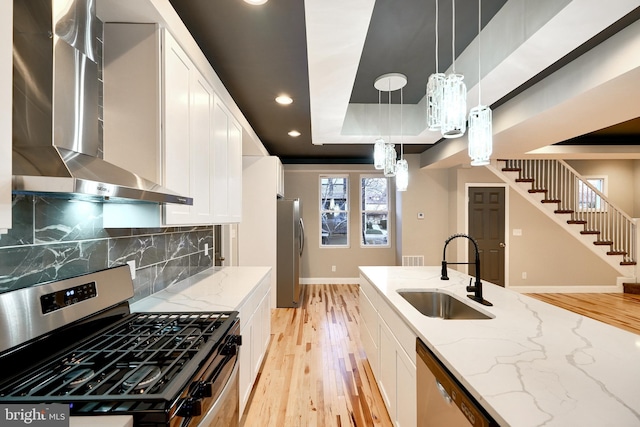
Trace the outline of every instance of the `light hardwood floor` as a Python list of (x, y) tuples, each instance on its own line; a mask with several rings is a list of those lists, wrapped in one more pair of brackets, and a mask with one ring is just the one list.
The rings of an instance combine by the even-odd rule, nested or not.
[(640, 295), (626, 294), (619, 293), (595, 294), (584, 293), (580, 294), (551, 294), (527, 294), (530, 296), (543, 301), (577, 313), (629, 331), (640, 335)]
[(360, 315), (358, 305), (359, 285), (304, 285), (303, 290), (303, 305), (297, 309), (287, 309), (279, 308), (272, 311), (272, 339), (264, 362), (241, 423), (244, 427), (267, 426), (283, 427), (344, 426), (388, 426), (392, 425), (363, 350), (359, 335)]

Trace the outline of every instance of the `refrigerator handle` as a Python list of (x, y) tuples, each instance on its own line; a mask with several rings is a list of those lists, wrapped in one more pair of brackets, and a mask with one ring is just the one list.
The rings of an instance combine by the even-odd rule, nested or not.
[(302, 218), (299, 219), (300, 233), (300, 246), (299, 244), (300, 250), (300, 256), (302, 256), (305, 242), (305, 233), (304, 224)]

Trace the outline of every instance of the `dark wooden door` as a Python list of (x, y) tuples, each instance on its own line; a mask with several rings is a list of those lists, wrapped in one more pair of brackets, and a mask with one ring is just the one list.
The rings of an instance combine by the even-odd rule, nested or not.
[[(478, 244), (480, 255), (481, 279), (488, 281), (501, 286), (505, 285), (504, 275), (505, 269), (505, 187), (470, 187), (469, 192), (469, 235), (475, 238)], [(469, 244), (469, 260), (473, 263), (474, 255), (473, 245)], [(468, 274), (474, 274), (471, 267)]]

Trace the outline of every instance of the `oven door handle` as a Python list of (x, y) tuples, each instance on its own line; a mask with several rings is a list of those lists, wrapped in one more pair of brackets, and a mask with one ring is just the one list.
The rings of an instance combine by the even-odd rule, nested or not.
[(208, 426), (215, 418), (222, 406), (229, 396), (234, 390), (237, 380), (239, 370), (239, 366), (238, 359), (235, 360), (235, 365), (230, 376), (221, 393), (217, 399), (211, 407), (205, 416), (200, 420), (200, 425), (204, 426)]

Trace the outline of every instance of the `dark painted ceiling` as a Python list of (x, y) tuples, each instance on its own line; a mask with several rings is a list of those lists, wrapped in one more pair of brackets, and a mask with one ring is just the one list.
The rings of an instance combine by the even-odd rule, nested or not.
[[(337, 144), (313, 145), (311, 139), (311, 126), (304, 0), (272, 0), (261, 6), (252, 6), (241, 0), (169, 0), (172, 4), (269, 153), (280, 157), (284, 162), (313, 163), (325, 162), (346, 163), (371, 162), (371, 144)], [(435, 70), (435, 0), (403, 0), (400, 8), (398, 0), (376, 0), (374, 9), (350, 99), (352, 103), (378, 103), (378, 93), (373, 86), (375, 78), (388, 72), (401, 72), (408, 76), (408, 84), (404, 90), (404, 103), (416, 103), (424, 96), (427, 77)], [(478, 33), (477, 1), (462, 0), (456, 4), (456, 54), (460, 54)], [(445, 71), (451, 63), (451, 33), (452, 11), (451, 2), (439, 0), (439, 71)], [(484, 0), (482, 15), (483, 27), (500, 9), (507, 0)], [(275, 104), (274, 97), (285, 92), (294, 98), (294, 103), (285, 107)], [(404, 153), (422, 153), (431, 145), (409, 144), (404, 147)], [(286, 133), (294, 128), (302, 134), (297, 138), (290, 138)], [(635, 121), (632, 133), (640, 133), (640, 121)]]

